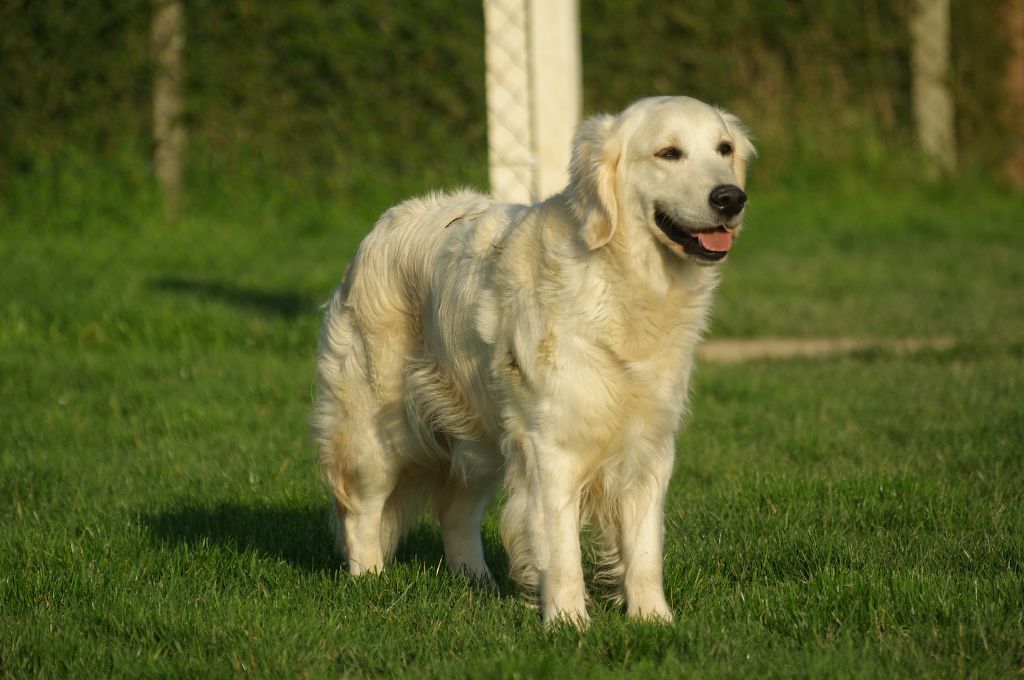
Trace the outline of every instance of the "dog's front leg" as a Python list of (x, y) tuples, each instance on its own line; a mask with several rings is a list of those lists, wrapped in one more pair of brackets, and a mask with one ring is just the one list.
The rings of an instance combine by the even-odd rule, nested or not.
[(580, 500), (582, 464), (579, 456), (552, 443), (547, 444), (535, 441), (535, 446), (528, 447), (526, 466), (529, 503), (531, 510), (526, 518), (532, 551), (535, 556), (539, 573), (539, 591), (542, 616), (546, 625), (562, 619), (583, 627), (590, 620), (586, 610), (580, 539)]
[(671, 622), (674, 616), (665, 599), (663, 581), (663, 509), (674, 458), (674, 440), (663, 447), (650, 466), (651, 475), (642, 482), (632, 485), (629, 493), (620, 499), (618, 508), (620, 549), (624, 570), (624, 590), (628, 617), (645, 618)]

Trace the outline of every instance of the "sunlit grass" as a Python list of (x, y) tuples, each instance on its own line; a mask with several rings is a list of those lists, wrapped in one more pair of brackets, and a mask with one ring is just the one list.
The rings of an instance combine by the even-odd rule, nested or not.
[(545, 630), (508, 581), (493, 514), (485, 524), (486, 550), (501, 587), (484, 591), (444, 571), (439, 535), (426, 524), (412, 533), (391, 569), (380, 579), (353, 579), (337, 571), (307, 432), (319, 304), (329, 293), (377, 211), (400, 196), (381, 195), (356, 206), (302, 194), (259, 211), (260, 195), (241, 194), (237, 217), (216, 206), (195, 206), (175, 225), (158, 218), (154, 199), (123, 194), (118, 210), (82, 200), (75, 227), (59, 228), (74, 208), (19, 203), (0, 229), (0, 670), (11, 675), (81, 676), (230, 675), (595, 676), (1007, 676), (1024, 668), (1024, 413), (1019, 406), (1024, 374), (1024, 285), (1018, 260), (1024, 241), (1015, 212), (996, 189), (904, 187), (855, 180), (802, 192), (778, 185), (753, 194), (750, 222), (729, 263), (713, 321), (715, 336), (802, 335), (954, 335), (959, 348), (907, 357), (875, 351), (827, 361), (802, 360), (699, 367), (666, 515), (666, 586), (678, 622), (670, 627), (630, 624), (616, 608), (597, 598), (589, 631)]

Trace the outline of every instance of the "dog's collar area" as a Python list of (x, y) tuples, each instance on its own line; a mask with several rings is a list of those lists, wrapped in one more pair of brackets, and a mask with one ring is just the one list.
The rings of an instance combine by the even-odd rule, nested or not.
[(714, 227), (709, 229), (689, 230), (673, 220), (669, 215), (656, 207), (654, 217), (655, 222), (664, 234), (672, 241), (680, 245), (687, 254), (702, 260), (710, 262), (716, 262), (725, 258), (728, 253), (728, 249), (720, 250), (709, 250), (703, 246), (700, 234), (729, 234), (728, 230), (723, 226)]

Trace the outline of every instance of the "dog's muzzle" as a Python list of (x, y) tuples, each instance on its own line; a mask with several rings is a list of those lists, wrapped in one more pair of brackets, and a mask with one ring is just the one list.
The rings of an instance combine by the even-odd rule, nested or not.
[(672, 241), (681, 246), (686, 253), (700, 260), (708, 262), (716, 262), (725, 258), (733, 243), (733, 233), (723, 225), (704, 229), (689, 229), (675, 221), (665, 212), (656, 207), (654, 220), (663, 233)]

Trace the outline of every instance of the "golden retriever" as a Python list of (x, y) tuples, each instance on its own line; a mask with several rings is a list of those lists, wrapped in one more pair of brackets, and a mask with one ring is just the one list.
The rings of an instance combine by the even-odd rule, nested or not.
[(508, 494), (501, 511), (501, 533), (515, 580), (537, 593), (544, 622), (565, 619), (581, 625), (588, 621), (580, 542), (581, 526), (590, 521), (600, 529), (604, 574), (615, 578), (629, 616), (672, 621), (662, 582), (664, 500), (673, 465), (676, 435), (685, 406), (695, 347), (705, 326), (720, 269), (745, 216), (745, 168), (754, 151), (742, 124), (734, 116), (688, 97), (658, 97), (639, 100), (617, 116), (601, 115), (582, 122), (574, 139), (569, 184), (563, 192), (535, 205), (510, 205), (467, 191), (408, 200), (386, 212), (360, 246), (348, 272), (327, 305), (318, 348), (318, 399), (312, 421), (321, 473), (331, 493), (336, 544), (352, 574), (382, 571), (404, 532), (417, 521), (427, 499), (432, 497), (449, 568), (489, 581), (479, 529), (486, 505), (500, 483)]

